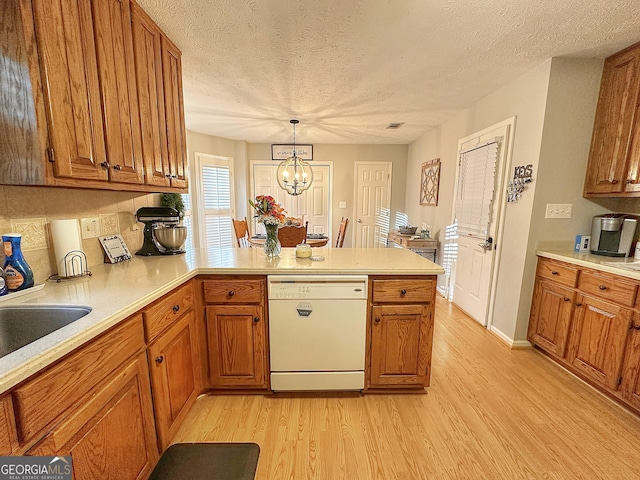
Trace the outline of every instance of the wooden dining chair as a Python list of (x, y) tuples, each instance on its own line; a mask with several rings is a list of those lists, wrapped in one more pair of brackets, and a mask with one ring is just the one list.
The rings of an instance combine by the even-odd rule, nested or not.
[(307, 233), (308, 222), (306, 222), (305, 225), (301, 226), (288, 225), (282, 226), (278, 229), (278, 237), (280, 241), (282, 247), (294, 247), (300, 244), (305, 242)]
[(242, 220), (233, 219), (233, 223), (235, 235), (237, 240), (238, 247), (243, 248), (248, 248), (251, 246), (249, 243), (248, 225), (246, 217)]
[(343, 246), (344, 241), (346, 233), (346, 230), (350, 219), (342, 217), (337, 238), (335, 247), (338, 248), (342, 248)]

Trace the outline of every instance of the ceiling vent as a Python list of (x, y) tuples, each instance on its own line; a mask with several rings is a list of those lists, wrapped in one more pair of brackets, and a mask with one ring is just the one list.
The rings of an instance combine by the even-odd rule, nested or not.
[(385, 128), (388, 129), (399, 129), (403, 124), (404, 126), (404, 122), (400, 122), (402, 123), (389, 123), (389, 125)]

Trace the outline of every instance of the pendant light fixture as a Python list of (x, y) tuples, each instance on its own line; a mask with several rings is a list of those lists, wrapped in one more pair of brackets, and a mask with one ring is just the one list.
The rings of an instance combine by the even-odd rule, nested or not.
[(310, 187), (313, 181), (313, 173), (309, 164), (298, 157), (296, 151), (296, 126), (300, 121), (293, 119), (289, 121), (293, 126), (293, 149), (292, 156), (281, 162), (277, 170), (277, 179), (279, 186), (289, 194), (293, 196), (298, 196)]

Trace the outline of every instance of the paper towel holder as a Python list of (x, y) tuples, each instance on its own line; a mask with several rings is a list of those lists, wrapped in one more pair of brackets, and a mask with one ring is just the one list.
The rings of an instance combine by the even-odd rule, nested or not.
[[(81, 250), (70, 250), (63, 258), (65, 267), (65, 271), (53, 275), (48, 279), (60, 282), (63, 280), (76, 278), (86, 276), (92, 276), (92, 274), (88, 267), (86, 254)], [(69, 271), (69, 264), (71, 264), (71, 271)], [(78, 264), (78, 268), (76, 268), (76, 264)]]

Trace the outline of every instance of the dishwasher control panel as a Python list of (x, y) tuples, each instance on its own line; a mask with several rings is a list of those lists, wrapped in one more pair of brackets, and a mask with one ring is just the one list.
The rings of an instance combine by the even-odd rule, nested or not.
[(268, 300), (322, 299), (367, 299), (367, 276), (355, 276), (321, 275), (313, 276), (309, 275), (301, 276), (273, 275), (268, 277)]

